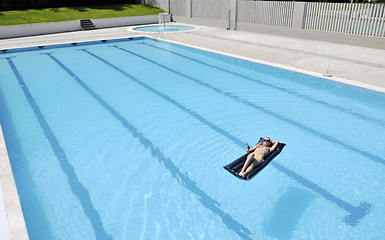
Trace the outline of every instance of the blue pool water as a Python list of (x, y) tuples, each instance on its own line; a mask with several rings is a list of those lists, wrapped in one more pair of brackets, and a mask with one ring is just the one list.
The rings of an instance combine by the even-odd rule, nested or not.
[(167, 25), (167, 23), (164, 27), (163, 24), (159, 24), (161, 25), (154, 25), (138, 27), (133, 28), (132, 30), (136, 31), (145, 32), (155, 32), (159, 31), (166, 32), (176, 32), (191, 31), (197, 29), (195, 28), (190, 26), (178, 25)]
[[(30, 239), (385, 239), (385, 187), (385, 94), (281, 69), (174, 44), (143, 38), (135, 38), (103, 42), (84, 43), (13, 50), (0, 54), (0, 119)], [(244, 142), (254, 143), (263, 135), (287, 144), (283, 151), (261, 172), (250, 181), (239, 180), (221, 168), (246, 152)]]

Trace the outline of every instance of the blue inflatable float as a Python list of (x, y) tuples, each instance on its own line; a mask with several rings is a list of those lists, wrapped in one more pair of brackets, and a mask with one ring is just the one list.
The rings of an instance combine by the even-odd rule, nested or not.
[[(253, 170), (243, 177), (242, 177), (238, 175), (242, 168), (247, 158), (248, 153), (247, 153), (242, 156), (224, 167), (225, 169), (235, 176), (241, 179), (245, 180), (249, 180), (255, 176), (257, 174), (271, 162), (282, 150), (285, 146), (287, 144), (283, 143), (279, 143), (276, 149), (266, 157), (263, 163), (255, 168)], [(263, 144), (263, 138), (260, 138), (259, 142), (256, 144)]]

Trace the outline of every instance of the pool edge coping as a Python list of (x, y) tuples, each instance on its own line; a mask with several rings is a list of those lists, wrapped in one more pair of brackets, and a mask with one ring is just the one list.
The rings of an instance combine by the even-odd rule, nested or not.
[(6, 240), (10, 239), (15, 240), (25, 240), (29, 239), (29, 238), (22, 210), (12, 170), (3, 134), (2, 128), (0, 123), (0, 185), (0, 213), (4, 212), (4, 215), (0, 216), (0, 221), (5, 218), (7, 226), (3, 226), (1, 231), (0, 231), (2, 239)]
[(376, 86), (372, 84), (359, 82), (359, 81), (352, 80), (339, 77), (333, 77), (335, 76), (327, 77), (320, 73), (300, 68), (290, 66), (286, 65), (257, 59), (258, 58), (247, 57), (235, 54), (207, 48), (191, 44), (187, 44), (172, 40), (162, 39), (157, 38), (158, 41), (163, 41), (181, 45), (198, 49), (219, 54), (244, 60), (270, 66), (279, 68), (308, 75), (327, 80), (343, 83), (345, 84), (362, 88), (378, 92), (385, 93), (385, 87)]

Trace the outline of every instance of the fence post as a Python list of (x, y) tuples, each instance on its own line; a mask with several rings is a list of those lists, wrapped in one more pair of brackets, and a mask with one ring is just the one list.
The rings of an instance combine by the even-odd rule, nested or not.
[(305, 2), (294, 2), (294, 7), (293, 20), (292, 25), (293, 29), (303, 29), (303, 27), (305, 16)]
[(172, 13), (171, 12), (170, 0), (168, 0), (167, 3), (167, 7), (168, 13)]
[(230, 19), (229, 24), (230, 22), (229, 30), (232, 29), (232, 30), (236, 30), (236, 16), (237, 12), (236, 14), (237, 9), (236, 8), (237, 4), (237, 0), (230, 0)]
[(190, 0), (185, 0), (186, 4), (186, 17), (191, 18), (192, 16), (192, 1)]

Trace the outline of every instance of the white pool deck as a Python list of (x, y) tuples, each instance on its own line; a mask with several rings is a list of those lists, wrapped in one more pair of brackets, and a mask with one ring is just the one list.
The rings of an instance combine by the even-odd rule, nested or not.
[[(186, 24), (192, 26), (198, 27), (197, 31), (174, 33), (163, 33), (164, 40), (176, 42), (191, 46), (209, 50), (245, 59), (305, 73), (320, 77), (327, 72), (333, 76), (325, 79), (334, 80), (380, 92), (385, 92), (385, 38), (382, 46), (364, 47), (321, 41), (309, 40), (298, 38), (243, 31), (227, 30), (219, 28)], [(28, 239), (27, 233), (8, 157), (0, 128), (0, 240)], [(142, 33), (129, 31), (130, 26), (97, 30), (70, 32), (28, 37), (0, 40), (0, 50), (35, 46), (111, 39), (140, 36), (153, 37), (154, 33)], [(179, 22), (176, 24), (184, 24)]]

